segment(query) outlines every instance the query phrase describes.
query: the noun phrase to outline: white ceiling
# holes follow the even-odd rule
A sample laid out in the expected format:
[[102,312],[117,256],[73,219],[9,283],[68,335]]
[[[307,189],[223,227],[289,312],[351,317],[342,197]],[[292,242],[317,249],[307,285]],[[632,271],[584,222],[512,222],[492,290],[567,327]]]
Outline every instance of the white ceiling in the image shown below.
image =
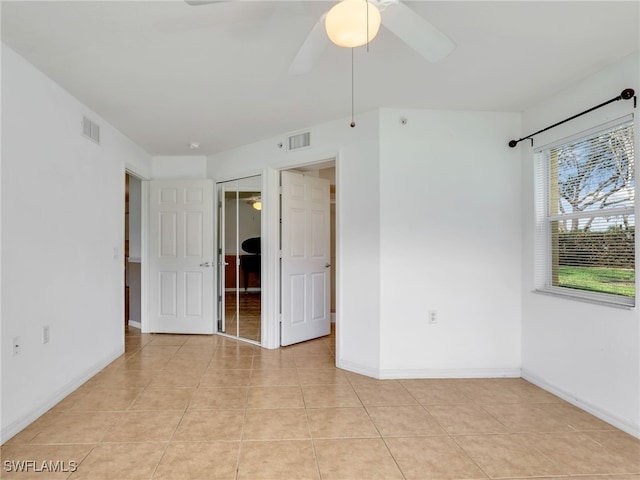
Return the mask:
[[[332,4],[326,1],[230,2],[192,7],[181,1],[1,1],[2,40],[152,155],[209,154],[350,115],[351,51],[331,44],[309,75],[288,76],[288,67],[315,22]],[[405,3],[448,35],[458,46],[450,56],[435,64],[430,64],[384,28],[366,51],[362,47],[355,52],[355,114],[379,107],[506,111],[518,112],[640,48],[640,1],[498,2],[425,1]],[[610,99],[620,92],[604,92],[593,104]],[[198,151],[188,150],[190,141],[202,144]]]

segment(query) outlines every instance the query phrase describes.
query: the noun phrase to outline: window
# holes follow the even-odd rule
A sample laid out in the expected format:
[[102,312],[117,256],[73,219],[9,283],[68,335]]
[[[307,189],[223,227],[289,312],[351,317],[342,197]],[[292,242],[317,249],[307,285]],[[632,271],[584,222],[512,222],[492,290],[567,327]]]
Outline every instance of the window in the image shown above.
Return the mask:
[[572,296],[588,300],[631,306],[635,305],[635,184],[633,119],[628,117],[622,120],[541,149],[535,152],[537,212],[536,253],[536,288],[541,291]]

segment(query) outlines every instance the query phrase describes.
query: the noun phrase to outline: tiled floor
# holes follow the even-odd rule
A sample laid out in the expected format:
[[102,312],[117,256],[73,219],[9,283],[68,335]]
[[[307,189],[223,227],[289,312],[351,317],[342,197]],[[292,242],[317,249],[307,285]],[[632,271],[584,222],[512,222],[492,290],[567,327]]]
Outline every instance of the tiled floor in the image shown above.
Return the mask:
[[[412,479],[430,480],[541,477],[554,478],[572,476],[592,480],[640,480],[640,442],[520,379],[456,380],[404,380],[378,381],[334,368],[333,336],[271,352],[222,337],[157,335],[143,335],[130,328],[125,355],[119,359],[2,447],[2,478],[115,480],[138,479],[253,479],[280,480],[321,479],[325,480]],[[76,472],[17,473],[5,471],[12,461],[36,460],[36,466],[72,468],[71,460],[80,464]]]

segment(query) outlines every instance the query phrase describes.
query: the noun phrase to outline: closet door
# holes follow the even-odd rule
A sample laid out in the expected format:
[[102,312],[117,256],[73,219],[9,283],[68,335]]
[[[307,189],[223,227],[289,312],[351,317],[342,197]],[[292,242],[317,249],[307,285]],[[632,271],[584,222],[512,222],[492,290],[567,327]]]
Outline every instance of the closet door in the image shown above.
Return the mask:
[[260,342],[261,326],[261,200],[261,175],[223,182],[217,184],[218,207],[218,250],[217,254],[218,274],[218,332],[251,341]]

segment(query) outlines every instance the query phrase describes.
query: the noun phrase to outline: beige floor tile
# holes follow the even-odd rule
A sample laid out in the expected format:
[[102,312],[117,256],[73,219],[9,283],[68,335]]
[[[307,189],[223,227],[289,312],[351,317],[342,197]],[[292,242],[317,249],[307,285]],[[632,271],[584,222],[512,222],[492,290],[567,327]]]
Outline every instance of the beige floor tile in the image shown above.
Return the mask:
[[188,358],[198,360],[210,360],[213,356],[218,350],[217,346],[207,345],[187,345],[186,341],[175,354],[174,359],[183,359]]
[[468,397],[475,403],[491,405],[497,405],[517,403],[522,403],[522,398],[511,390],[507,385],[496,382],[495,379],[470,379],[461,381],[456,384],[456,388]]
[[472,399],[456,387],[454,383],[441,380],[420,379],[418,380],[401,380],[400,382],[412,395],[421,405],[443,405],[466,404],[472,403]]
[[173,441],[207,441],[226,440],[237,441],[241,439],[241,435],[244,416],[244,411],[240,410],[188,410],[184,415],[179,425],[172,438]]
[[328,440],[314,440],[320,472],[323,480],[352,480],[356,479],[381,480],[403,479],[403,476],[382,439],[332,439]]
[[525,403],[561,403],[564,401],[556,396],[520,378],[512,378],[508,379],[492,379],[493,382],[498,383],[498,382],[502,383],[504,389],[520,397],[520,402]]
[[598,431],[584,432],[585,435],[593,439],[598,443],[610,451],[624,458],[624,464],[628,466],[635,473],[640,473],[640,440],[618,430],[613,431]]
[[248,391],[248,387],[223,387],[217,388],[203,387],[199,387],[192,396],[189,406],[189,410],[198,409],[244,409],[246,405]]
[[67,411],[71,411],[78,402],[85,397],[88,393],[94,391],[89,387],[83,385],[73,392],[65,397],[65,398],[48,411],[47,413],[56,414],[61,413]]
[[267,386],[265,387],[250,387],[249,392],[247,406],[249,408],[301,408],[305,406],[301,389],[297,386]]
[[294,386],[299,385],[298,373],[295,368],[280,368],[276,369],[253,369],[251,377],[251,386],[267,386],[271,385],[282,386]]
[[153,378],[148,386],[153,387],[171,387],[194,388],[198,387],[202,372],[185,372],[181,373],[173,370],[166,371],[161,369]]
[[492,478],[509,478],[535,476],[549,476],[562,475],[563,469],[536,448],[532,442],[525,435],[510,434],[506,435],[487,435],[457,436],[453,438],[481,469]]
[[194,358],[184,357],[179,357],[176,355],[171,359],[162,367],[161,372],[173,372],[181,375],[186,373],[190,375],[202,375],[208,367],[211,360],[209,357],[204,358],[198,357]]
[[329,352],[327,344],[318,339],[319,340],[315,340],[296,344],[286,347],[286,351],[292,354],[296,357],[310,356],[321,355],[328,355]]
[[393,407],[366,407],[371,418],[383,437],[392,436],[422,436],[445,435],[446,433],[438,424],[432,416],[421,406],[395,406]]
[[70,409],[73,411],[119,411],[126,410],[135,400],[145,387],[132,387],[130,388],[94,389],[80,396],[72,405]]
[[545,404],[536,405],[547,417],[554,419],[565,424],[578,431],[599,430],[615,430],[614,427],[586,412],[581,410],[563,401],[561,403]]
[[407,480],[439,480],[478,479],[487,478],[483,472],[455,442],[450,437],[402,437],[400,438],[387,438],[385,441],[402,472]]
[[246,412],[243,436],[243,440],[283,440],[306,439],[310,438],[310,434],[306,411],[303,407],[293,409],[250,409]]
[[242,386],[247,386],[250,384],[252,371],[248,369],[237,370],[233,369],[219,369],[215,370],[207,370],[200,379],[200,387],[219,387]]
[[181,347],[177,345],[151,345],[151,342],[141,349],[140,354],[141,356],[150,357],[165,358],[169,358],[173,356]]
[[218,345],[219,339],[216,335],[189,335],[185,341],[183,345],[184,347],[199,346],[204,346],[209,347],[213,349]]
[[95,445],[77,444],[75,445],[6,445],[2,447],[0,473],[1,478],[6,479],[33,480],[49,480],[66,479],[75,468],[81,463],[94,447]]
[[346,374],[348,380],[351,385],[374,384],[379,384],[393,382],[397,382],[394,380],[381,380],[371,377],[347,371],[345,371],[345,376]]
[[184,411],[187,407],[195,389],[191,388],[177,387],[149,387],[141,393],[130,407],[129,410],[180,410]]
[[172,442],[168,447],[154,475],[152,480],[231,480],[235,479],[240,442]]
[[[350,480],[402,478],[399,465],[406,479],[459,480],[531,477],[564,480],[640,480],[640,441],[522,379],[428,379],[380,380],[335,368],[335,336],[272,351],[223,337],[142,334],[130,327],[125,338],[127,352],[0,448],[3,459],[79,461],[86,457],[72,478],[124,480],[128,478],[155,479],[241,478],[279,479],[319,478],[322,468],[322,479],[343,478]],[[1,478],[67,478],[68,472],[43,476],[42,472],[16,473],[0,472]]]
[[170,359],[170,357],[157,358],[147,357],[142,356],[140,353],[138,353],[128,358],[124,365],[122,367],[123,369],[134,370],[147,370],[155,373],[163,367]]
[[70,476],[70,480],[135,480],[150,479],[166,448],[167,443],[119,443],[117,444],[101,444],[95,447],[79,466],[77,471]]
[[306,385],[302,387],[304,395],[305,405],[309,408],[338,407],[361,407],[362,403],[356,394],[352,386],[346,385]]
[[57,444],[98,443],[104,436],[106,431],[114,425],[118,420],[122,416],[123,412],[68,412],[60,415],[52,422],[41,430],[31,441],[32,444]]
[[296,368],[296,364],[293,356],[272,356],[258,355],[253,357],[253,362],[252,366],[253,370],[266,369]]
[[66,413],[68,411],[62,410],[51,409],[33,422],[24,429],[7,441],[4,445],[12,445],[27,444],[44,429],[50,425],[62,414]]
[[348,381],[344,371],[334,367],[330,367],[328,368],[298,368],[298,374],[299,380],[302,385],[315,385],[338,384],[348,384]]
[[216,356],[253,356],[255,352],[259,351],[260,347],[243,343],[244,342],[237,342],[234,345],[228,344],[220,346],[216,351]]
[[307,409],[308,419],[312,436],[315,438],[367,438],[372,437],[376,438],[381,436],[366,411],[363,407],[335,407],[333,408],[319,408]]
[[267,480],[271,479],[284,480],[319,480],[319,473],[311,441],[305,440],[290,441],[266,441],[256,442],[248,441],[242,443],[241,448],[237,480]]
[[160,334],[156,334],[147,345],[152,346],[156,346],[160,345],[167,346],[165,345],[174,346],[179,346],[183,345],[186,340],[186,336],[184,335]]
[[459,405],[430,405],[425,407],[427,410],[444,429],[450,434],[454,435],[465,434],[488,433],[508,433],[506,427],[499,422],[491,415],[480,406],[475,404],[461,404]]
[[509,404],[505,405],[483,405],[484,409],[506,427],[509,431],[514,433],[529,432],[570,432],[574,430],[568,425],[568,419],[560,415],[555,415],[551,416],[542,409],[546,404]]
[[530,436],[533,445],[545,455],[561,467],[563,474],[571,475],[590,474],[615,474],[640,473],[640,457],[634,462],[627,461],[624,456],[612,449],[608,449],[589,437],[580,433],[554,433],[552,434],[534,434]]
[[356,385],[353,387],[361,401],[366,406],[389,406],[412,405],[418,405],[416,399],[405,389],[403,385],[397,382],[391,383],[383,383],[375,385]]
[[103,438],[102,442],[158,442],[169,441],[182,417],[182,412],[178,411],[129,411],[123,413],[115,425],[108,430]]
[[236,370],[241,369],[248,369],[252,368],[253,358],[252,356],[241,356],[237,357],[227,356],[222,356],[218,357],[214,356],[211,361],[209,365],[209,370],[218,369],[232,369]]
[[99,377],[95,377],[85,384],[93,389],[106,389],[138,387],[144,387],[148,385],[157,372],[151,369],[139,369],[133,370],[119,368],[118,370],[107,372]]
[[294,361],[297,368],[324,368],[335,367],[335,356],[329,352],[329,353],[322,355],[310,355],[301,357],[295,356]]

